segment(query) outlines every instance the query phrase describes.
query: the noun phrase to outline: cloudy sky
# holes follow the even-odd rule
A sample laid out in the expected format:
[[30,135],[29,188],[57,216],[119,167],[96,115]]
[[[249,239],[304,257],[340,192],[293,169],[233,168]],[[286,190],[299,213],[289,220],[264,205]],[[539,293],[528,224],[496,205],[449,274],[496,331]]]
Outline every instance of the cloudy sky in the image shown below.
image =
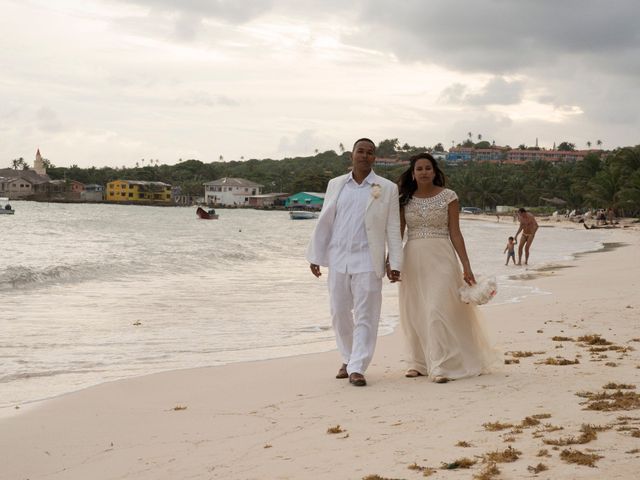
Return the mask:
[[145,158],[171,164],[194,157],[203,161],[290,157],[351,145],[356,137],[399,138],[401,143],[431,146],[441,141],[446,147],[464,140],[469,131],[497,144],[549,146],[567,140],[584,149],[587,141],[601,140],[605,147],[640,144],[640,4],[635,0],[341,0],[0,0],[0,167],[8,167],[12,158],[23,157],[31,164],[37,148],[57,166],[131,166]]

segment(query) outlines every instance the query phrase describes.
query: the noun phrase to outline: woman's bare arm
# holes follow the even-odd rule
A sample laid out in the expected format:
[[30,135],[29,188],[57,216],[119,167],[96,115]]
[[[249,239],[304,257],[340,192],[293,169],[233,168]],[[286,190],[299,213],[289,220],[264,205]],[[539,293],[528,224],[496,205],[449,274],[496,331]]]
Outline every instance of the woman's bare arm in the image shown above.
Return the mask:
[[459,203],[457,199],[448,204],[448,213],[449,235],[454,248],[459,258],[463,268],[463,278],[467,284],[472,285],[476,283],[470,264],[465,245],[464,239],[459,227]]

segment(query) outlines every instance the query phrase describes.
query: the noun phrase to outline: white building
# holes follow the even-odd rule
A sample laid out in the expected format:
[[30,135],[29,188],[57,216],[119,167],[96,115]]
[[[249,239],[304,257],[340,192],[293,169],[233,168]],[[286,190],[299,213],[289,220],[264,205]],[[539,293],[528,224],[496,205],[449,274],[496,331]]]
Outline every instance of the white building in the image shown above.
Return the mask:
[[33,184],[28,179],[17,177],[0,177],[0,196],[9,198],[10,199],[18,199],[27,197],[33,194]]
[[44,162],[38,148],[34,163],[34,169],[18,169],[0,168],[0,196],[6,197],[13,199],[25,198],[45,192],[49,189],[50,178],[46,173]]
[[263,186],[248,180],[240,178],[228,178],[226,177],[209,182],[204,183],[205,191],[205,203],[228,206],[247,206],[249,203],[249,197],[259,195]]

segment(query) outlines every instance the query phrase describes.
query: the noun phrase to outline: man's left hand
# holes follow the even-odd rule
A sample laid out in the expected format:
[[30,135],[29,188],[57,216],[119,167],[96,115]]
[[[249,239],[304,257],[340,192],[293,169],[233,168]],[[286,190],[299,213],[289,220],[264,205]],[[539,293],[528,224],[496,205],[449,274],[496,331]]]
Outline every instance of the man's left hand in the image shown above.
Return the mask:
[[401,281],[401,272],[397,270],[388,270],[387,275],[392,284],[393,283]]

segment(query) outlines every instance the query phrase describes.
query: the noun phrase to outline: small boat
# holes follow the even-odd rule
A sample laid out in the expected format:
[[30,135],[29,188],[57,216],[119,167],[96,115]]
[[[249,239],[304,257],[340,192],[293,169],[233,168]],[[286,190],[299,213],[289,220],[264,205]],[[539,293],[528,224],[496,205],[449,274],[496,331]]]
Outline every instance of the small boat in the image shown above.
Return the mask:
[[205,210],[201,207],[198,207],[196,211],[197,216],[201,219],[218,219],[220,215],[216,214],[216,213],[214,209]]
[[311,219],[317,218],[318,214],[317,213],[313,211],[303,210],[293,210],[289,211],[290,219],[294,220]]
[[0,197],[0,214],[13,214],[16,212],[15,211],[11,206],[7,197]]

